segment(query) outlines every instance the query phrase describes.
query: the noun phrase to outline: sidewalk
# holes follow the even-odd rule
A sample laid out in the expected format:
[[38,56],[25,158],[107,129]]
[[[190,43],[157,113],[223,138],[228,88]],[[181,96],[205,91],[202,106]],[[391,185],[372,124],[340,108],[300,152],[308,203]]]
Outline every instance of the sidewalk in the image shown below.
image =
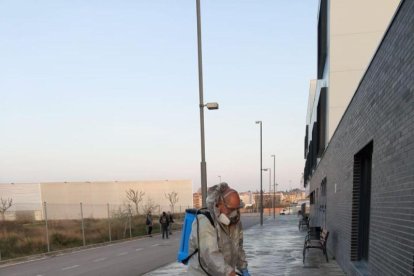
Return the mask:
[[[264,226],[256,225],[244,231],[244,247],[246,252],[249,265],[249,272],[253,275],[309,275],[313,276],[326,275],[345,275],[331,255],[328,264],[320,249],[309,249],[306,255],[306,260],[304,265],[302,262],[302,254],[305,231],[298,232],[298,222],[299,218],[295,215],[287,215],[285,216],[276,216],[276,221],[272,218],[265,216]],[[186,273],[186,266],[178,263],[174,263],[146,274],[155,276],[160,275],[182,275]]]

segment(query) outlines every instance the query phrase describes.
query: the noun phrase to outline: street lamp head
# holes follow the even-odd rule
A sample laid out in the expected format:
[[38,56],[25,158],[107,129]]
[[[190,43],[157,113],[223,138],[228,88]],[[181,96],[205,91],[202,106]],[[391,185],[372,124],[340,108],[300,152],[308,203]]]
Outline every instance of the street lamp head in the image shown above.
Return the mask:
[[271,170],[268,168],[265,168],[261,170],[266,171]]
[[254,123],[259,124],[263,123],[261,122],[263,121],[257,121]]
[[275,155],[271,155],[271,157],[275,157]]
[[207,109],[212,110],[220,109],[219,108],[219,104],[215,102],[211,103],[207,103],[206,105]]

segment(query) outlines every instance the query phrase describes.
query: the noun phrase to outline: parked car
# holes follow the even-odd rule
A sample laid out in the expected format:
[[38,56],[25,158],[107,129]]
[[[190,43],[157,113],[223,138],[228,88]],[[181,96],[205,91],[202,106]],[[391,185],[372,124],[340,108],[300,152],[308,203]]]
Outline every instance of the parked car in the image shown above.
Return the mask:
[[293,212],[292,208],[285,208],[281,210],[279,214],[282,215],[288,215],[292,214],[292,210]]

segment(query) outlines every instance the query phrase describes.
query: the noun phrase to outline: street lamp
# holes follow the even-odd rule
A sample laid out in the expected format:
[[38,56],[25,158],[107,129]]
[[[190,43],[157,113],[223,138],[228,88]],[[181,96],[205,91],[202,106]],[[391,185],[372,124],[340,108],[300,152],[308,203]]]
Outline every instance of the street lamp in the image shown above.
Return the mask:
[[[271,194],[271,168],[266,168],[262,170],[265,171],[269,171],[269,197]],[[270,216],[270,211],[269,214]]]
[[260,224],[262,227],[263,223],[263,198],[262,179],[263,170],[262,165],[262,121],[256,121],[256,124],[260,124]]
[[196,0],[197,25],[197,34],[198,56],[198,65],[199,87],[199,97],[200,119],[201,145],[201,181],[202,203],[202,207],[206,207],[207,187],[207,175],[205,157],[205,144],[204,121],[204,107],[206,107],[210,110],[214,110],[219,108],[218,103],[210,103],[204,104],[203,97],[203,82],[202,59],[202,54],[201,31],[201,25],[200,4],[200,0]]
[[275,175],[275,157],[276,157],[275,155],[271,155],[271,157],[273,157],[274,164],[274,168],[273,170],[274,174],[273,178],[274,182],[273,180],[273,186],[274,190],[272,203],[273,211],[273,216],[275,220],[275,198],[276,190],[275,186],[276,188]]
[[221,176],[219,175],[218,177],[221,184],[222,180],[221,182]]
[[290,201],[289,199],[290,203],[288,209],[289,211],[289,215],[290,213],[290,209],[292,208],[290,208],[292,204],[292,198],[293,200],[292,193],[293,195],[291,185],[291,180],[289,180],[289,195]]

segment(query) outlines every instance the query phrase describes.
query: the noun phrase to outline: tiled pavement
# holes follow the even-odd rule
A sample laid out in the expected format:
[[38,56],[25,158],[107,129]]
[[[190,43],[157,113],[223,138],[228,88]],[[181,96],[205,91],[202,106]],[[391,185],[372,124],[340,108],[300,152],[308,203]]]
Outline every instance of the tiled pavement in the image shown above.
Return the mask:
[[[251,275],[308,275],[312,276],[321,275],[345,275],[331,255],[328,264],[320,249],[309,249],[306,255],[305,265],[302,261],[302,252],[305,234],[305,231],[298,231],[298,217],[295,215],[287,215],[285,216],[277,216],[275,221],[270,217],[266,217],[263,227],[256,225],[244,231],[244,245]],[[186,266],[178,263],[173,263],[145,275],[182,275],[186,273]]]

